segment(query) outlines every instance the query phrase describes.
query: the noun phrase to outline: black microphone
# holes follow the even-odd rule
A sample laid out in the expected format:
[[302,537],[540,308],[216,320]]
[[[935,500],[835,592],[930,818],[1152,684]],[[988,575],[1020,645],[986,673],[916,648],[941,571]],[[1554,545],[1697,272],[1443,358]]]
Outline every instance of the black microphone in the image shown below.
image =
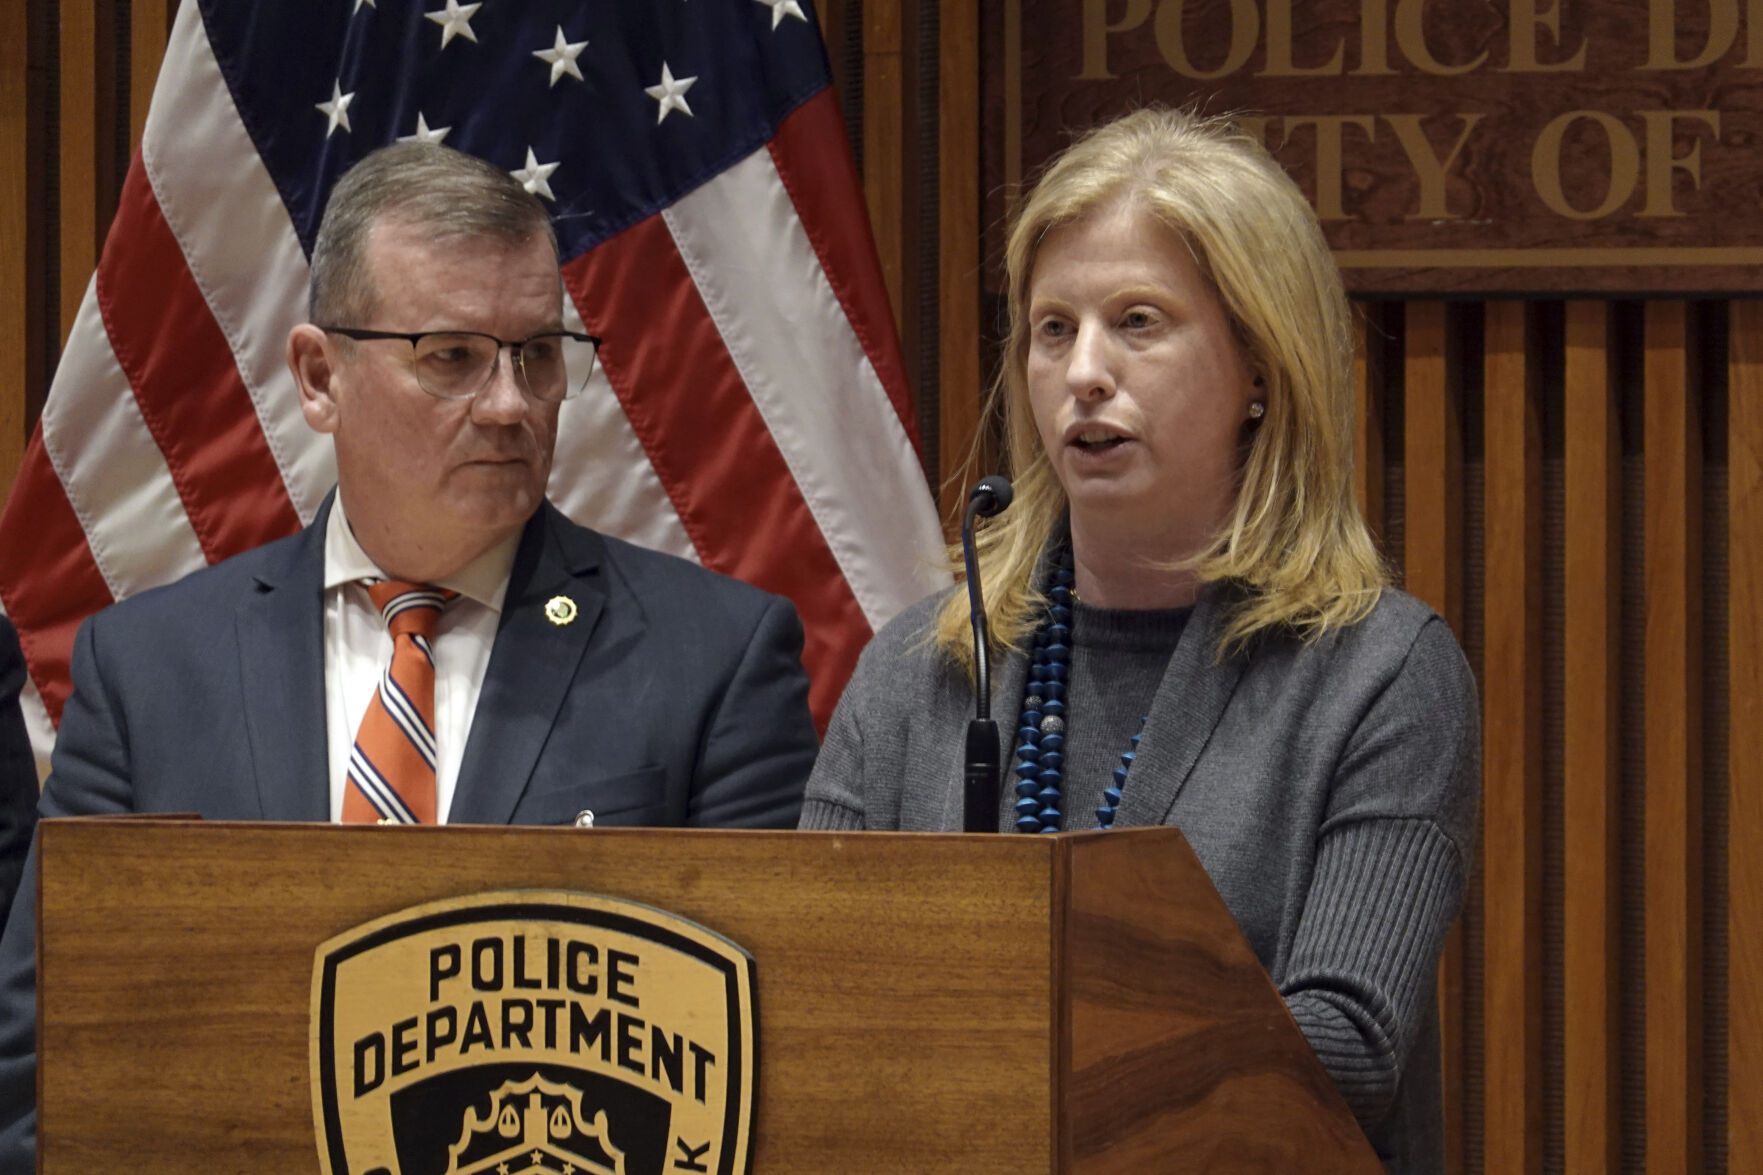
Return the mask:
[[964,776],[964,829],[969,832],[996,832],[997,826],[999,759],[997,727],[990,714],[989,640],[973,533],[975,518],[993,516],[1008,507],[1014,494],[1010,481],[995,474],[979,481],[970,493],[962,521],[961,535],[973,633],[976,695],[976,716],[969,722],[966,738]]

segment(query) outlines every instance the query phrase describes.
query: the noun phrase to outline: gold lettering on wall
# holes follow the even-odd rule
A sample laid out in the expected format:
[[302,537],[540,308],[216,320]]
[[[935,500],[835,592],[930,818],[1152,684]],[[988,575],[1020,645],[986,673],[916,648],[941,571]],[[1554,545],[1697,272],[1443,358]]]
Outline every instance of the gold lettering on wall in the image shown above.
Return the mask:
[[1347,219],[1343,204],[1343,128],[1348,124],[1362,128],[1368,141],[1375,140],[1375,121],[1371,116],[1355,115],[1340,116],[1319,115],[1315,116],[1289,116],[1285,119],[1286,139],[1289,143],[1293,129],[1313,125],[1316,129],[1316,212],[1322,221]]
[[1343,72],[1344,42],[1337,40],[1332,58],[1325,64],[1314,66],[1298,66],[1293,61],[1292,0],[1267,0],[1266,25],[1266,55],[1265,66],[1257,76],[1319,76],[1338,75]]
[[1389,114],[1383,116],[1391,125],[1404,152],[1413,168],[1419,190],[1418,207],[1407,219],[1441,220],[1459,215],[1449,211],[1446,202],[1446,177],[1476,123],[1484,116],[1479,113],[1460,113],[1455,116],[1461,123],[1461,131],[1443,158],[1437,156],[1422,126],[1422,116],[1411,114]]
[[[1312,203],[1357,292],[1664,290],[1763,292],[1763,266],[1737,260],[1746,248],[1763,257],[1763,203],[1757,196],[1750,127],[1763,104],[1763,0],[1143,0],[1058,0],[1028,7],[1022,0],[980,0],[988,81],[983,83],[1004,132],[982,152],[986,220],[1007,224],[1016,183],[1086,126],[1146,103],[1228,113],[1287,169]],[[988,267],[1000,253],[988,229]],[[1036,76],[1032,97],[1023,87],[1024,70]]]
[[1536,29],[1546,30],[1555,46],[1559,46],[1561,9],[1564,0],[1556,0],[1547,11],[1539,11],[1537,0],[1510,0],[1510,24],[1511,45],[1507,72],[1575,71],[1584,69],[1587,47],[1583,37],[1576,52],[1568,60],[1544,62],[1539,59]]
[[[1532,152],[1532,178],[1536,192],[1551,211],[1573,220],[1593,220],[1608,216],[1626,203],[1638,182],[1640,171],[1640,149],[1631,132],[1614,116],[1600,111],[1580,110],[1566,113],[1550,121],[1538,136]],[[1601,127],[1607,140],[1611,160],[1605,199],[1593,209],[1581,210],[1569,203],[1561,183],[1561,151],[1566,134],[1573,123],[1582,120],[1591,121]]]
[[1127,0],[1122,18],[1117,22],[1109,23],[1107,16],[1107,0],[1082,0],[1081,11],[1082,62],[1080,72],[1075,76],[1080,80],[1112,80],[1116,75],[1109,71],[1107,63],[1107,44],[1109,35],[1132,30],[1143,24],[1151,12],[1152,0]]
[[1398,0],[1395,12],[1395,31],[1397,43],[1405,57],[1418,68],[1427,73],[1443,76],[1451,76],[1467,73],[1481,66],[1487,57],[1486,49],[1471,62],[1453,65],[1438,62],[1425,40],[1424,19],[1427,0]]
[[1236,72],[1247,62],[1259,38],[1259,13],[1253,0],[1230,0],[1232,24],[1231,38],[1224,63],[1214,70],[1202,71],[1192,63],[1187,54],[1183,28],[1184,0],[1162,0],[1157,9],[1154,25],[1155,39],[1161,54],[1172,70],[1186,77],[1201,80],[1215,80]]
[[1689,60],[1681,61],[1676,57],[1677,0],[1648,0],[1648,57],[1643,69],[1654,70],[1695,69],[1705,67],[1720,59],[1732,45],[1738,29],[1738,0],[1690,0],[1696,4],[1706,3],[1708,10],[1708,38],[1701,53]]
[[1388,18],[1387,0],[1361,0],[1360,23],[1360,66],[1351,72],[1356,76],[1385,75],[1396,72],[1389,65],[1387,32]]
[[1639,215],[1645,217],[1685,216],[1673,203],[1672,171],[1681,170],[1690,176],[1695,187],[1700,187],[1700,136],[1693,137],[1687,153],[1677,157],[1672,153],[1674,125],[1679,119],[1701,121],[1719,137],[1719,113],[1711,110],[1689,110],[1685,111],[1640,111],[1645,127],[1646,200]]

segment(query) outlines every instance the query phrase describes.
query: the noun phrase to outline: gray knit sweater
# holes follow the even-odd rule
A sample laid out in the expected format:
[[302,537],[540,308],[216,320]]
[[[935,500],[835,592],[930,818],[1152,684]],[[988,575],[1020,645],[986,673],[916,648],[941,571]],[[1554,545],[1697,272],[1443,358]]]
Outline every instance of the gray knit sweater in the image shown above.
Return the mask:
[[[1474,681],[1446,624],[1417,600],[1391,589],[1360,623],[1308,645],[1275,636],[1221,663],[1216,657],[1228,588],[1203,594],[1156,684],[1116,824],[1179,826],[1388,1169],[1406,1175],[1444,1170],[1434,975],[1446,932],[1461,905],[1472,848],[1479,788],[1479,726]],[[962,812],[961,749],[974,698],[966,679],[925,640],[942,597],[932,597],[896,617],[868,646],[833,718],[807,790],[802,828],[958,830]],[[1125,660],[1119,690],[1108,687],[1109,661],[1131,655],[1083,645],[1083,627],[1120,625],[1105,615],[1079,619],[1070,702],[1071,740],[1087,720],[1121,742],[1138,726],[1144,699]],[[1001,730],[1001,759],[1009,773],[1026,666],[1020,653],[995,666],[993,708]],[[1092,776],[1116,750],[1071,763],[1067,827],[1095,827],[1087,803],[1103,784]],[[1000,829],[1015,815],[1000,801]]]

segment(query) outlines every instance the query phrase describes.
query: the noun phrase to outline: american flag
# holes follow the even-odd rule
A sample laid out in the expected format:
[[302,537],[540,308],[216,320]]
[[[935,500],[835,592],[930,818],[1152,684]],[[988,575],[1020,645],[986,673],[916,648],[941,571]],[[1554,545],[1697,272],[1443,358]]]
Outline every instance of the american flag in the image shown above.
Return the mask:
[[562,411],[550,496],[577,522],[690,558],[793,598],[805,619],[814,711],[823,726],[865,639],[900,607],[943,583],[938,520],[916,456],[904,370],[814,16],[808,0],[184,0],[121,203],[0,526],[0,597],[21,633],[36,686],[26,705],[41,752],[67,693],[71,641],[81,619],[111,602],[291,532],[310,518],[336,476],[328,440],[306,429],[283,357],[286,332],[303,319],[309,252],[330,186],[353,161],[391,140],[426,136],[509,169],[553,211],[564,265],[567,325],[605,337],[594,385]]

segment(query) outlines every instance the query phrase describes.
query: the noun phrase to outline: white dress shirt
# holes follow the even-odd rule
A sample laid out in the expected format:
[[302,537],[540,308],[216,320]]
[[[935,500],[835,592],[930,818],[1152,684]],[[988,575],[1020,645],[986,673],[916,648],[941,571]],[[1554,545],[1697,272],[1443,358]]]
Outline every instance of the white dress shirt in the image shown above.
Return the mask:
[[[361,549],[348,525],[340,493],[334,499],[325,537],[323,633],[331,821],[340,822],[347,779],[347,765],[359,725],[392,653],[392,639],[362,580],[390,578]],[[475,708],[492,649],[519,536],[518,532],[436,585],[461,593],[442,612],[433,643],[436,674],[436,807],[438,823],[446,824]]]

